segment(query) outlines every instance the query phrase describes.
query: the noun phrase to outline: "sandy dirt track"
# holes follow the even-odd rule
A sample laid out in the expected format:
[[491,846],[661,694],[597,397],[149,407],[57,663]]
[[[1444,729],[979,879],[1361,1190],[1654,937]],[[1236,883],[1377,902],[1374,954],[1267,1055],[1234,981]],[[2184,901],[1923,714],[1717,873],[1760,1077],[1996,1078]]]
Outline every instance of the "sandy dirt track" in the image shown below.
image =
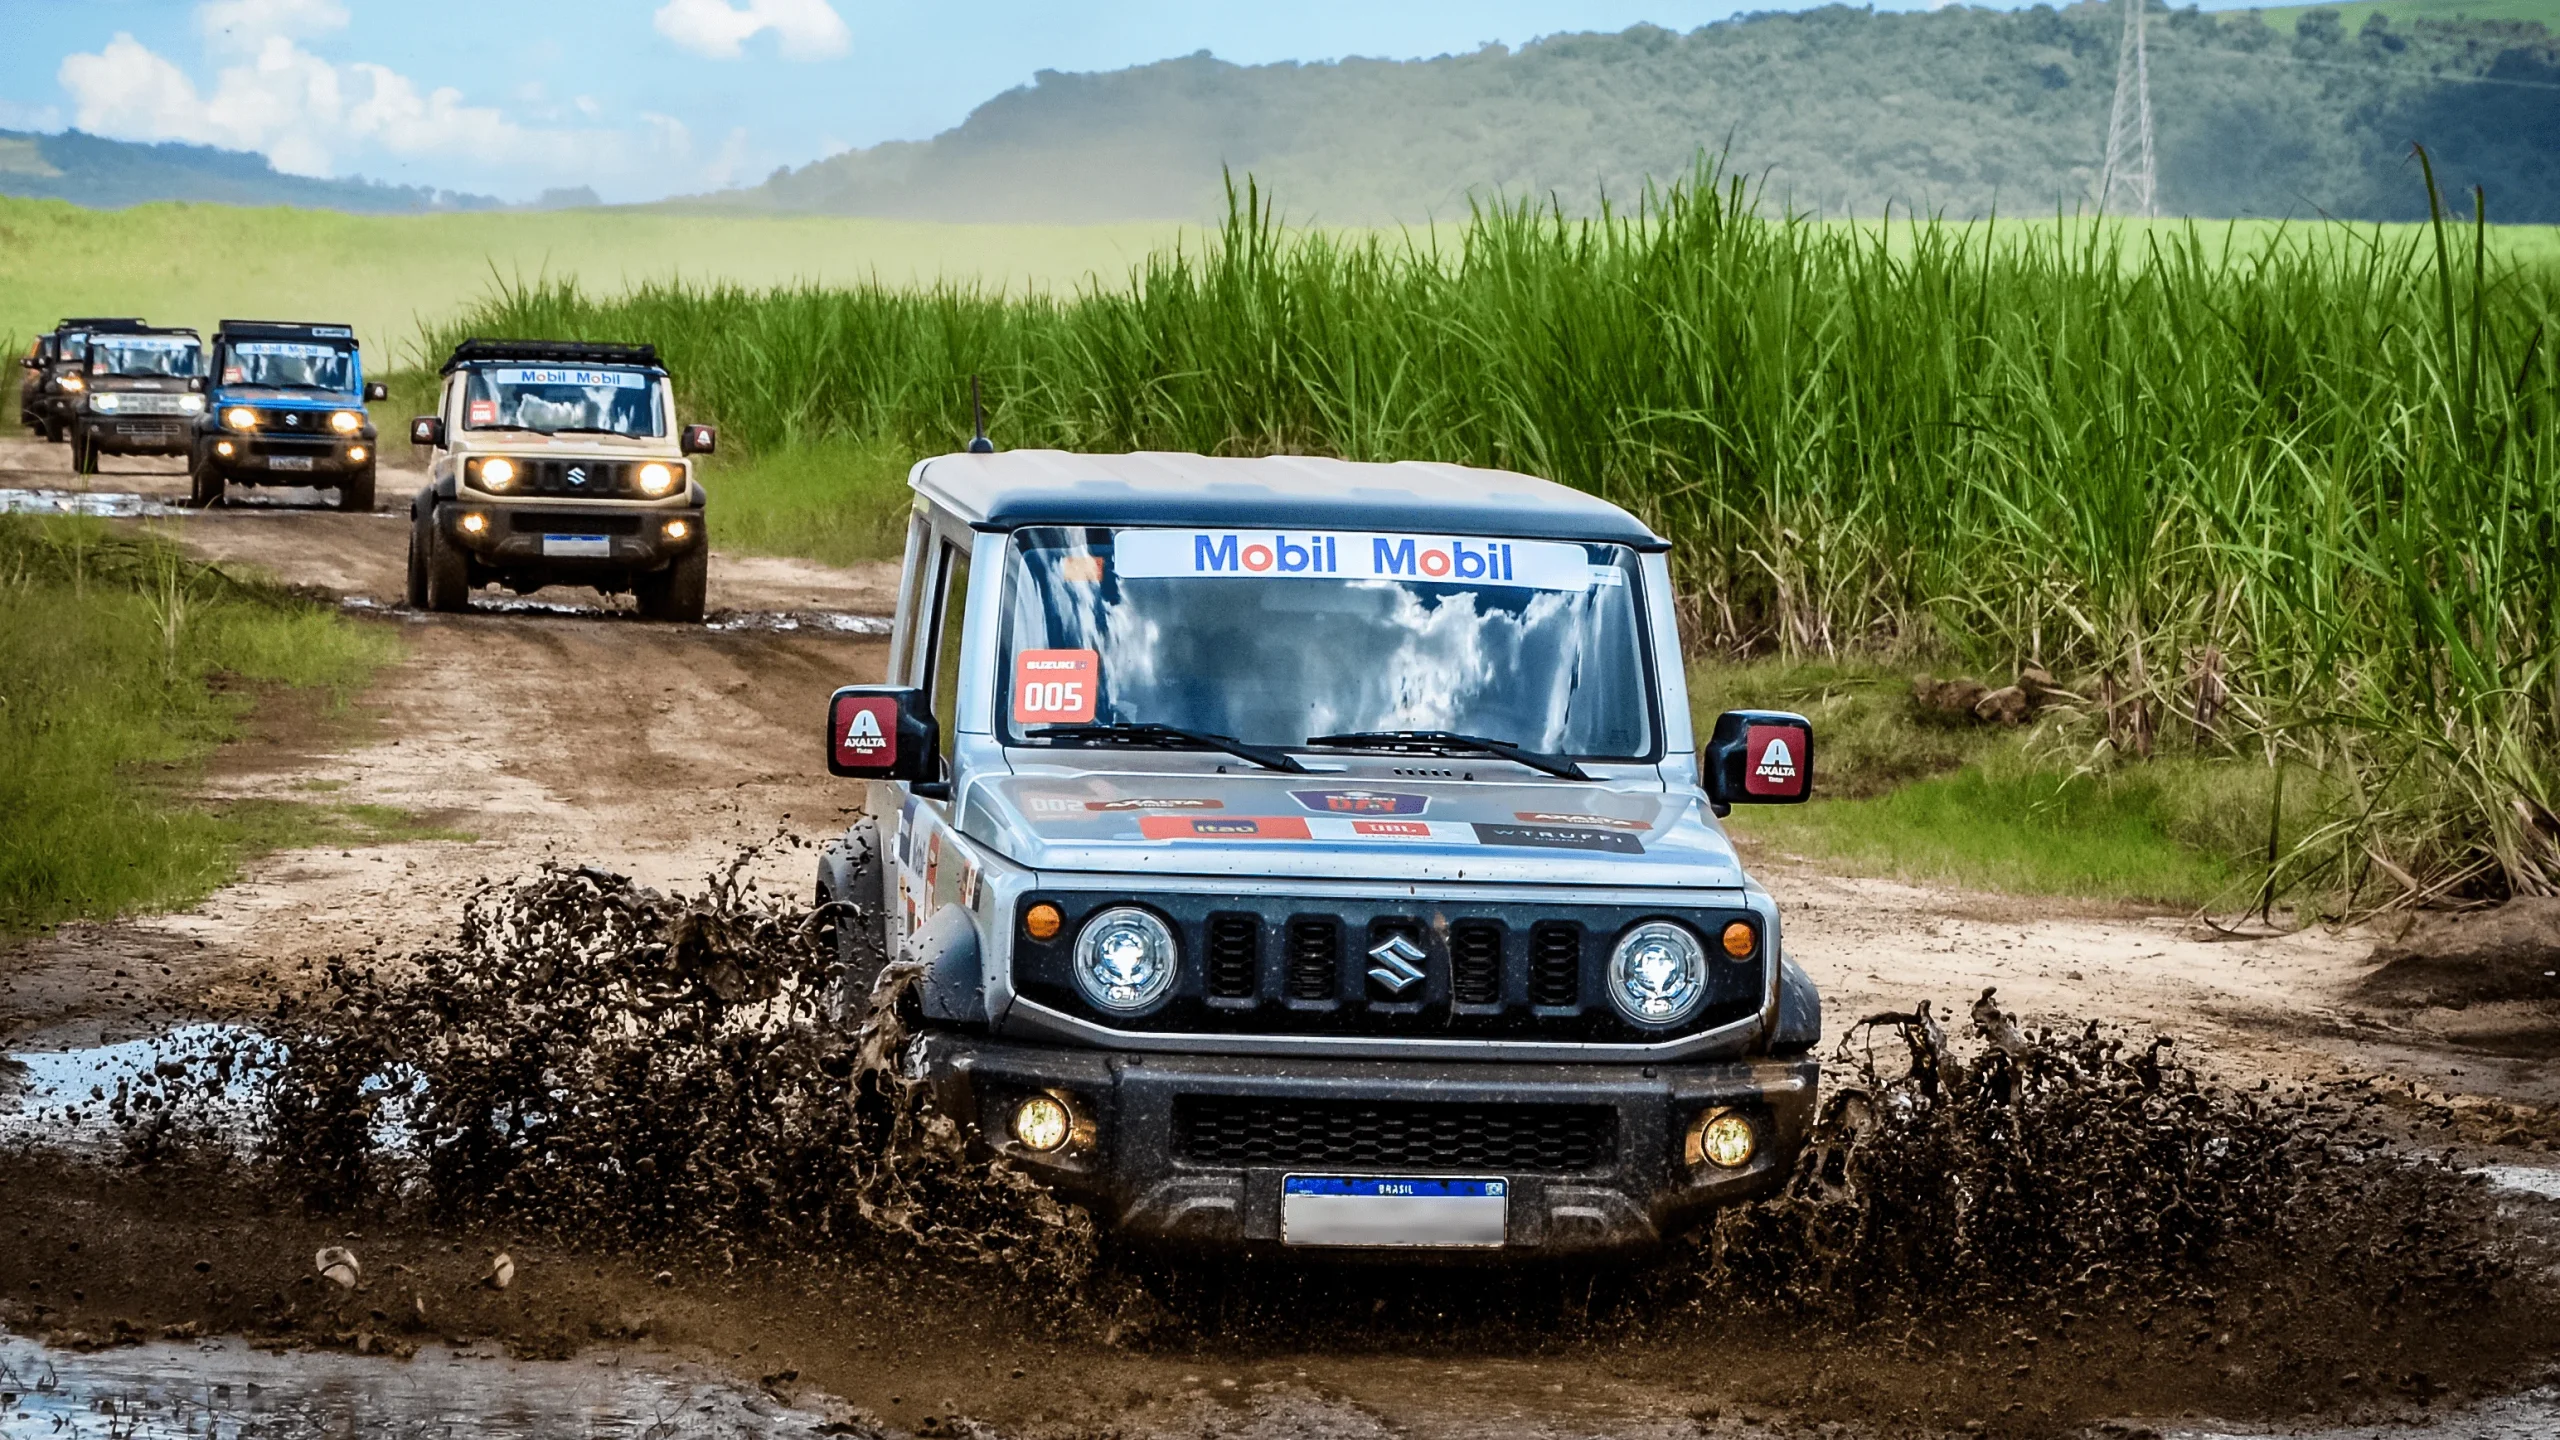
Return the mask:
[[[191,913],[71,927],[0,952],[0,1043],[19,1051],[137,1035],[173,1017],[256,1011],[307,961],[449,933],[461,897],[550,860],[594,864],[660,884],[694,882],[751,841],[833,834],[859,797],[819,765],[818,718],[829,689],[881,674],[885,643],[833,617],[885,616],[895,602],[892,566],[851,571],[718,552],[712,565],[709,627],[657,626],[583,590],[532,597],[564,607],[422,617],[399,609],[407,497],[421,477],[385,469],[378,513],[342,516],[311,492],[254,493],[228,508],[127,522],[163,527],[201,556],[336,595],[364,622],[396,627],[408,655],[343,719],[266,714],[208,775],[215,792],[389,804],[474,838],[278,854]],[[814,1411],[951,1434],[925,1417],[969,1413],[1011,1433],[1173,1435],[1760,1435],[1845,1415],[1734,1395],[1804,1393],[1774,1379],[1805,1363],[1781,1345],[1705,1375],[1695,1354],[1651,1352],[1624,1336],[1592,1349],[1527,1340],[1500,1356],[1328,1346],[1168,1355],[1057,1328],[981,1295],[926,1293],[895,1272],[818,1273],[764,1261],[661,1275],[650,1257],[589,1255],[539,1238],[405,1233],[357,1241],[434,1278],[446,1332],[529,1341],[537,1353],[597,1344],[646,1365],[651,1344],[718,1365]],[[1782,899],[1791,947],[1822,985],[1832,1035],[1848,1020],[1925,998],[1956,1016],[1987,986],[2030,1023],[2101,1019],[2175,1033],[2238,1078],[2371,1077],[2377,1087],[2549,1108],[2560,1096],[2549,1045],[2473,1045],[2448,1022],[2381,1013],[2357,999],[2372,941],[2354,934],[2224,939],[2179,917],[2069,907],[1827,875],[1792,857],[1757,852],[1754,864]],[[182,1222],[170,1216],[184,1182],[121,1180],[95,1191],[24,1177],[0,1184],[21,1239],[51,1256],[32,1284],[110,1295],[114,1274],[180,1274],[183,1284],[126,1286],[173,1318],[207,1285],[286,1288],[331,1227],[216,1197]],[[178,463],[110,459],[102,476],[69,476],[64,447],[0,440],[0,487],[182,496]],[[470,1272],[510,1244],[540,1279],[502,1297],[472,1289]],[[2486,1123],[2445,1139],[2545,1148],[2560,1132]],[[807,883],[807,852],[778,849],[755,873],[795,892]]]

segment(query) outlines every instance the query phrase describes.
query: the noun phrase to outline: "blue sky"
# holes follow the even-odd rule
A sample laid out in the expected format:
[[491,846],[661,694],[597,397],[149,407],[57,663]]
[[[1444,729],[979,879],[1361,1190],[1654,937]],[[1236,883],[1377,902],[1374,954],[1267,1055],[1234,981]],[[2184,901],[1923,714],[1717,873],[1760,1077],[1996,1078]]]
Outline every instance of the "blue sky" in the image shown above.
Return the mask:
[[191,141],[259,151],[289,172],[368,177],[528,200],[547,186],[593,185],[607,200],[637,200],[757,181],[778,164],[800,164],[844,148],[934,134],[1040,69],[1101,71],[1204,50],[1237,62],[1435,55],[1569,31],[1614,31],[1642,21],[1684,30],[1772,0],[1094,0],[1001,0],[927,4],[861,0],[0,0],[0,128],[54,130],[72,126],[123,139]]

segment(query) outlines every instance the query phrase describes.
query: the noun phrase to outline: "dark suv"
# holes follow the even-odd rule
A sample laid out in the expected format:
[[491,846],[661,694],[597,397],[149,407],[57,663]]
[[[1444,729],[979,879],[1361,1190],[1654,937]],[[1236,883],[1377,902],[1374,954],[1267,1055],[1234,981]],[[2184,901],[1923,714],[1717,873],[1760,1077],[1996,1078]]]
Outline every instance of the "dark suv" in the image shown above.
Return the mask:
[[21,379],[20,423],[52,443],[67,440],[85,397],[89,339],[92,334],[130,332],[146,329],[141,319],[129,317],[77,317],[64,319],[54,331],[39,337],[21,363],[25,372]]
[[188,455],[194,420],[208,409],[204,389],[203,346],[197,331],[184,328],[139,327],[131,330],[101,331],[88,335],[85,391],[71,427],[72,462],[75,473],[96,474],[102,455]]

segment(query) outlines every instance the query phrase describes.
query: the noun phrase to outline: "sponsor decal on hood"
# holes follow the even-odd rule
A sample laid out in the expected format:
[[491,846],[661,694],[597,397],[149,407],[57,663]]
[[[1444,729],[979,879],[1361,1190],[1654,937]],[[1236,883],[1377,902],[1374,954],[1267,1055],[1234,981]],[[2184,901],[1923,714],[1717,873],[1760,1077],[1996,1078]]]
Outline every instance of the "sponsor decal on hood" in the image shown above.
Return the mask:
[[1309,811],[1327,814],[1398,815],[1418,815],[1426,812],[1430,797],[1414,793],[1349,789],[1290,790],[1291,797]]
[[1630,831],[1645,831],[1653,828],[1650,820],[1572,812],[1538,811],[1515,811],[1514,819],[1530,826],[1581,826]]
[[1149,814],[1140,818],[1141,834],[1149,839],[1164,840],[1189,839],[1222,840],[1250,839],[1307,840],[1312,837],[1306,821],[1296,817],[1220,817],[1214,818]]

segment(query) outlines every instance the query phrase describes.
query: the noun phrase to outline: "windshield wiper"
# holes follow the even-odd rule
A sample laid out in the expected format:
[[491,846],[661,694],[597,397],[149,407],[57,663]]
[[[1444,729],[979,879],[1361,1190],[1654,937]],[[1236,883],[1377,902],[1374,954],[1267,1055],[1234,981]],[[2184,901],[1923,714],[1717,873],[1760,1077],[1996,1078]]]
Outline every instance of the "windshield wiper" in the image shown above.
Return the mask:
[[1232,754],[1266,768],[1289,773],[1305,773],[1305,767],[1284,751],[1247,743],[1228,736],[1150,722],[1074,725],[1041,729],[1036,737],[1044,740],[1145,742],[1152,740],[1179,740]]
[[1436,730],[1348,732],[1310,738],[1304,743],[1320,747],[1430,750],[1435,752],[1476,751],[1518,763],[1541,772],[1574,781],[1589,781],[1593,778],[1574,761],[1564,756],[1528,750],[1506,741]]
[[630,432],[610,427],[562,427],[546,433],[555,434],[597,434],[610,435],[626,438],[648,438],[635,436]]

